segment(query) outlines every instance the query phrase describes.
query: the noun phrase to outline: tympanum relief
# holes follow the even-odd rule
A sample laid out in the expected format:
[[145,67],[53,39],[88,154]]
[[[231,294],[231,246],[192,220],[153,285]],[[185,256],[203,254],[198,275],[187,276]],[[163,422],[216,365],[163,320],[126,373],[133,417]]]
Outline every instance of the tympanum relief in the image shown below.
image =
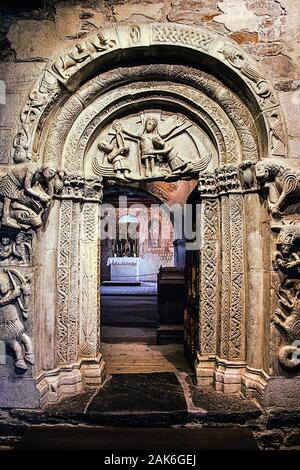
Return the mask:
[[91,153],[91,168],[96,175],[116,178],[125,181],[131,181],[143,179],[160,179],[171,180],[177,178],[189,178],[206,169],[213,159],[213,148],[207,137],[201,129],[183,116],[159,111],[148,111],[137,115],[129,116],[114,122],[101,133]]

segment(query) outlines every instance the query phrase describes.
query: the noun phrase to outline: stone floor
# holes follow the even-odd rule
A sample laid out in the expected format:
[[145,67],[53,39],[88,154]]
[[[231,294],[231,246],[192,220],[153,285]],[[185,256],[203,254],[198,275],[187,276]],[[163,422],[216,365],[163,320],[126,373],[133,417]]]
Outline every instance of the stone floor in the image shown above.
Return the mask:
[[27,449],[34,448],[51,448],[58,437],[61,446],[72,449],[121,448],[117,439],[121,439],[126,448],[134,448],[135,435],[143,436],[143,442],[147,443],[146,450],[152,445],[154,449],[165,449],[167,442],[171,448],[180,449],[180,438],[186,444],[186,448],[209,449],[219,448],[238,449],[255,448],[254,437],[260,448],[269,449],[298,449],[300,444],[300,413],[295,411],[281,410],[262,410],[256,401],[242,398],[237,395],[224,395],[208,387],[196,386],[190,373],[176,370],[176,372],[136,373],[122,373],[112,374],[102,388],[89,388],[80,394],[63,399],[57,404],[46,407],[42,410],[0,410],[0,447]]
[[184,372],[191,373],[190,367],[185,357],[182,344],[167,344],[163,345],[136,343],[124,343],[115,344],[107,343],[102,343],[102,352],[107,366],[108,374],[124,373],[141,373],[145,372],[149,373],[160,372]]
[[[183,353],[183,346],[178,344],[158,345],[124,343],[122,344],[103,344],[103,350],[109,373],[106,383],[100,388],[88,388],[83,392],[75,396],[62,399],[59,403],[45,407],[43,410],[0,410],[0,447],[23,449],[51,449],[59,438],[59,447],[71,449],[120,449],[124,448],[153,449],[181,449],[180,442],[184,443],[186,449],[254,449],[257,441],[260,448],[269,449],[286,448],[298,449],[300,444],[300,413],[296,410],[262,409],[255,400],[245,399],[237,395],[225,395],[215,391],[211,387],[195,386],[192,373]],[[136,436],[141,436],[143,441],[136,440]]]

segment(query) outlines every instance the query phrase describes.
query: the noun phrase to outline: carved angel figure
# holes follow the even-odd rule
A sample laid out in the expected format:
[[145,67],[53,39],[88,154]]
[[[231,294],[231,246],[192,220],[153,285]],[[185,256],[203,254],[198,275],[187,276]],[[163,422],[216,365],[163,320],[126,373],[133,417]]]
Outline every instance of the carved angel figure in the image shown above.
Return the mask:
[[[34,365],[34,356],[31,339],[25,332],[25,328],[23,323],[20,319],[20,313],[25,320],[27,318],[28,302],[30,291],[30,278],[24,278],[17,271],[11,270],[0,271],[0,339],[10,346],[14,354],[15,360],[15,366],[22,371],[28,370],[28,365]],[[19,280],[19,283],[16,282],[14,276]]]
[[169,166],[173,173],[178,173],[191,170],[192,166],[190,162],[182,160],[174,150],[172,145],[166,143],[166,139],[172,135],[175,130],[181,128],[179,133],[184,131],[183,125],[187,122],[184,118],[178,117],[175,125],[164,134],[160,134],[158,131],[158,122],[156,118],[152,117],[147,117],[142,134],[135,134],[124,129],[122,127],[120,123],[115,123],[112,127],[116,130],[121,131],[132,139],[139,141],[141,162],[145,167],[145,177],[152,177],[156,175],[156,165],[160,158],[164,159],[168,162]]
[[4,173],[0,174],[0,197],[2,200],[2,217],[1,222],[2,226],[18,229],[31,227],[36,229],[41,225],[42,221],[41,217],[42,213],[50,202],[53,195],[53,188],[51,182],[56,174],[56,170],[50,166],[44,167],[40,167],[33,163],[26,163],[13,166]]
[[270,204],[271,211],[273,216],[278,217],[282,215],[282,211],[290,198],[296,196],[300,196],[300,171],[298,170],[267,162],[260,162],[256,164],[256,175],[258,183],[262,185],[269,182],[274,182],[278,194],[278,198],[275,204]]

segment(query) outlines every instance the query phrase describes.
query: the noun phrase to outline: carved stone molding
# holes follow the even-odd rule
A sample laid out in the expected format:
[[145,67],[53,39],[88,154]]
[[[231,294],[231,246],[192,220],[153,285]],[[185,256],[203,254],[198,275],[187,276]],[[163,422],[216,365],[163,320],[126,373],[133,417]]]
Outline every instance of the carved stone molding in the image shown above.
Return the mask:
[[225,165],[211,173],[203,173],[199,175],[199,183],[198,187],[201,203],[201,226],[202,240],[200,252],[200,277],[201,281],[199,319],[199,349],[197,371],[198,380],[203,383],[212,383],[214,376],[217,389],[229,393],[241,390],[241,380],[245,365],[245,327],[246,323],[245,300],[246,293],[245,276],[246,268],[244,258],[245,254],[244,229],[244,192],[248,193],[248,187],[245,191],[242,186],[242,177],[239,165]]
[[228,354],[230,359],[234,359],[245,360],[245,277],[244,254],[245,250],[244,245],[244,219],[243,196],[239,194],[235,195],[231,194],[229,198],[230,232],[231,238],[231,288],[229,328],[229,341]]
[[199,344],[199,352],[201,356],[210,355],[215,355],[217,352],[217,318],[219,310],[219,237],[220,218],[219,211],[219,200],[207,198],[202,202],[201,209],[202,230],[201,257],[200,263],[201,267],[201,277],[200,281],[201,285],[200,292],[201,292],[200,305]]
[[[113,70],[93,79],[68,100],[57,114],[49,135],[45,148],[45,161],[59,161],[64,151],[66,139],[72,145],[67,145],[68,151],[65,158],[68,171],[80,170],[80,166],[76,167],[85,158],[86,148],[92,134],[98,126],[102,126],[102,121],[107,119],[107,111],[108,97],[111,103],[111,115],[121,107],[120,94],[116,93],[117,102],[112,106],[113,94],[109,94],[105,98],[103,93],[120,82],[119,87],[131,80],[136,80],[137,76],[144,80],[151,78],[152,80],[147,87],[133,83],[128,87],[124,87],[124,95],[133,96],[133,91],[147,93],[147,97],[155,100],[152,90],[156,81],[162,78],[174,81],[174,85],[165,90],[165,99],[168,98],[167,91],[174,93],[169,98],[174,103],[176,93],[179,108],[184,106],[187,110],[201,104],[203,110],[200,117],[211,130],[217,140],[220,161],[224,163],[241,159],[239,147],[235,144],[234,132],[227,133],[232,123],[239,137],[243,154],[245,158],[257,160],[259,156],[256,132],[253,119],[250,113],[240,99],[222,85],[219,81],[204,73],[188,67],[169,65],[142,66]],[[196,104],[193,98],[197,95],[189,93],[189,100],[193,100],[188,108],[181,100],[183,88],[181,84],[187,84],[200,90],[204,95],[208,95],[211,101],[198,94]],[[229,118],[227,126],[224,117],[220,121],[220,111],[213,102],[217,103]],[[155,89],[162,90],[166,88],[165,84],[161,82]],[[127,98],[122,106],[131,106]],[[104,107],[106,108],[105,114],[98,111]],[[211,117],[206,116],[207,110],[211,113]],[[225,140],[229,143],[229,147],[224,145]],[[212,120],[212,116],[219,116],[214,118],[215,124]],[[181,95],[177,94],[180,88]],[[104,96],[98,99],[99,95]],[[73,124],[76,120],[77,124]]]
[[37,149],[33,148],[34,134],[48,113],[55,100],[62,94],[65,87],[72,91],[78,88],[78,84],[88,77],[89,71],[99,67],[101,63],[109,61],[109,55],[121,50],[125,55],[127,50],[135,48],[148,48],[151,54],[151,46],[155,46],[156,51],[160,46],[172,48],[177,48],[179,52],[188,48],[203,56],[207,55],[215,64],[222,63],[231,75],[237,75],[243,84],[245,96],[252,100],[252,109],[258,108],[264,121],[268,140],[268,146],[267,153],[271,156],[286,156],[286,133],[281,111],[273,87],[255,62],[236,44],[224,40],[222,36],[203,27],[194,27],[185,25],[147,23],[139,25],[117,25],[102,32],[90,36],[70,50],[51,60],[42,76],[32,90],[21,112],[13,142],[14,148],[14,161],[19,162],[31,158],[35,160]]
[[57,318],[56,325],[56,349],[57,359],[59,363],[66,363],[69,359],[69,303],[70,289],[69,291],[70,281],[71,255],[71,240],[70,235],[72,232],[72,206],[73,202],[70,200],[62,200],[61,205],[59,228],[58,261],[57,262],[57,297],[56,314]]
[[94,356],[98,353],[99,349],[100,333],[99,334],[100,322],[99,316],[100,314],[100,280],[99,276],[100,256],[100,245],[98,240],[100,228],[99,227],[99,209],[97,205],[89,203],[83,206],[81,236],[82,241],[80,257],[81,261],[80,284],[81,299],[80,306],[80,354],[85,357]]
[[[64,139],[63,162],[64,167],[67,172],[81,172],[83,164],[89,174],[95,173],[99,176],[113,177],[124,180],[139,179],[141,175],[148,178],[144,170],[144,165],[140,168],[125,168],[129,163],[134,164],[133,159],[138,159],[137,152],[133,147],[132,134],[137,140],[143,135],[146,118],[154,117],[157,122],[157,132],[166,133],[168,122],[170,130],[174,126],[177,117],[183,119],[187,114],[192,114],[191,119],[185,118],[186,122],[171,136],[170,141],[166,141],[165,146],[161,151],[174,147],[163,158],[165,162],[163,170],[166,174],[160,175],[156,174],[156,178],[182,177],[187,178],[199,171],[203,171],[210,162],[209,153],[213,154],[211,159],[215,166],[219,165],[217,159],[223,164],[228,160],[236,162],[242,161],[242,155],[237,132],[233,124],[221,107],[201,93],[188,87],[159,81],[153,82],[124,85],[101,96],[77,116],[74,116],[74,124]],[[180,174],[175,172],[180,165],[174,164],[172,169],[168,162],[178,153],[178,159],[184,158],[183,151],[188,144],[190,148],[190,161],[185,154],[185,163]],[[114,128],[117,124],[114,117],[121,110],[125,116],[119,123],[126,131],[118,134],[124,145],[117,145]],[[123,160],[124,168],[117,176],[114,170],[113,163],[109,164],[109,160]],[[168,109],[171,103],[179,110],[172,116]],[[154,111],[150,113],[145,107],[146,102]],[[139,108],[139,113],[132,114],[132,108]],[[93,137],[99,133],[101,128],[99,140],[95,141]],[[164,107],[156,107],[159,101],[164,102]],[[49,158],[57,154],[49,151]],[[53,138],[59,130],[53,129]],[[49,144],[51,144],[52,135],[50,131],[49,138]],[[179,135],[181,141],[185,141],[180,149]],[[117,156],[115,152],[127,154]],[[215,136],[212,143],[211,135]],[[131,137],[125,134],[131,132]],[[205,133],[204,128],[210,130]],[[107,121],[111,121],[107,127]]]

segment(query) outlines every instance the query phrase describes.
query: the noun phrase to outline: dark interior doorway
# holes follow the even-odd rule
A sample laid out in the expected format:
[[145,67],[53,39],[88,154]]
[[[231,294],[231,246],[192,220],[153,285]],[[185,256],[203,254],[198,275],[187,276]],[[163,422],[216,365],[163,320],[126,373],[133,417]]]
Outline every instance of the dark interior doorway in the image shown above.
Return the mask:
[[[164,209],[160,209],[160,213],[153,211],[153,206],[162,203],[157,198],[145,191],[135,188],[120,186],[114,186],[105,191],[103,204],[113,208],[118,227],[114,238],[101,240],[101,334],[102,348],[109,371],[113,373],[128,371],[150,371],[184,370],[188,367],[184,358],[183,345],[183,326],[185,302],[185,268],[182,261],[185,247],[177,240],[170,214],[163,214]],[[130,239],[130,228],[127,232],[128,240],[121,239],[120,232],[123,223],[135,228],[139,234],[139,240],[133,243]],[[120,196],[127,199],[127,207],[143,206],[147,209],[126,212],[122,206],[124,202],[120,201]],[[162,229],[169,223],[168,236],[162,235]],[[148,236],[143,237],[141,233],[143,224]]]

